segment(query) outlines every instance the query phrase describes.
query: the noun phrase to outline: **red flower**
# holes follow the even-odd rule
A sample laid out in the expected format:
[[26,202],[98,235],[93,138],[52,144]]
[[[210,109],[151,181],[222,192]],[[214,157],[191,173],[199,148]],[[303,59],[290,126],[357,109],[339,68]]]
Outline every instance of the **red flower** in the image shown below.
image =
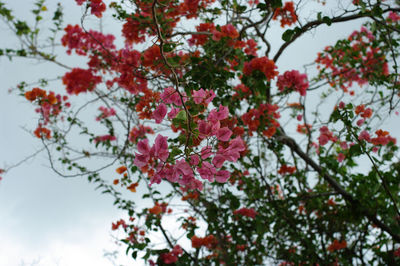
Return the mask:
[[278,71],[276,71],[277,68],[274,62],[274,61],[271,60],[264,56],[265,57],[255,58],[253,59],[249,62],[245,62],[244,65],[243,73],[248,76],[252,74],[253,71],[257,70],[263,72],[266,77],[269,80],[273,79],[274,77],[278,75]]
[[281,17],[280,21],[281,23],[281,27],[283,27],[286,25],[290,26],[291,25],[296,22],[298,17],[297,16],[295,12],[294,5],[294,3],[292,2],[286,2],[284,6],[281,8],[277,8],[274,13],[273,18],[273,20],[277,20],[279,16],[280,17]]
[[66,86],[67,93],[77,95],[83,92],[91,91],[95,89],[96,85],[100,83],[102,80],[100,76],[97,76],[93,75],[92,71],[79,68],[73,68],[71,72],[67,72],[62,79],[63,82]]
[[335,239],[331,245],[329,245],[328,249],[327,247],[328,251],[333,252],[337,250],[343,249],[347,247],[347,242],[344,240],[339,242],[339,241]]
[[239,215],[249,217],[253,219],[255,218],[255,217],[258,213],[252,208],[242,208],[237,210],[236,210],[232,213],[235,215]]

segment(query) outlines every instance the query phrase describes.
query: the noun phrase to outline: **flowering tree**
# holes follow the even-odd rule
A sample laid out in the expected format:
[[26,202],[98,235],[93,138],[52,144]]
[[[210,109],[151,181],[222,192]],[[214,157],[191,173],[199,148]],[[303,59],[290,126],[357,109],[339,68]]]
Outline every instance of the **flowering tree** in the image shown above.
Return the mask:
[[[122,0],[106,4],[101,0],[75,0],[83,9],[81,25],[63,25],[63,13],[61,5],[52,13],[50,48],[59,42],[56,33],[62,32],[61,43],[68,55],[85,58],[86,67],[68,66],[60,61],[45,42],[38,41],[43,31],[39,23],[48,12],[44,0],[37,0],[33,12],[36,22],[32,27],[28,22],[15,18],[5,4],[0,2],[0,16],[20,40],[21,49],[1,49],[0,54],[9,58],[22,57],[50,61],[67,69],[62,78],[63,94],[47,90],[48,80],[42,78],[40,86],[22,83],[17,86],[17,91],[35,106],[39,119],[33,134],[42,142],[54,171],[64,177],[85,176],[105,192],[113,196],[117,207],[127,211],[128,219],[117,219],[112,228],[126,233],[122,240],[133,258],[142,257],[148,264],[205,265],[305,265],[400,264],[399,155],[396,140],[385,130],[382,121],[398,113],[400,97],[398,66],[400,38],[400,7],[398,1],[341,1],[337,8],[318,1],[297,1],[133,0]],[[337,23],[360,20],[365,23],[345,39],[340,40],[316,54],[315,63],[304,62],[305,69],[280,70],[279,60],[291,45],[307,33],[324,25],[334,27]],[[85,17],[93,15],[100,19],[107,9],[122,26],[123,47],[118,47],[114,42],[119,36],[88,29],[85,25]],[[139,193],[151,205],[141,206],[133,202],[127,192]],[[109,167],[116,170],[114,179],[101,174]],[[277,28],[283,29],[279,36],[269,34]],[[302,17],[310,7],[313,12]],[[155,237],[164,239],[161,246]],[[167,221],[174,221],[174,226],[168,226]],[[270,43],[271,38],[283,40]]]

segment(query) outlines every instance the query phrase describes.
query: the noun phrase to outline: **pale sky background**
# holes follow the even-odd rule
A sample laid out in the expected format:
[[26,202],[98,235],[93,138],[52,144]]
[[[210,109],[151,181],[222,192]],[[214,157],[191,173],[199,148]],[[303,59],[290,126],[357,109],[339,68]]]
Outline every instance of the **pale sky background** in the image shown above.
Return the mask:
[[[112,206],[112,198],[94,190],[94,186],[84,178],[64,179],[58,176],[49,169],[45,154],[41,153],[34,159],[30,160],[7,173],[0,182],[0,265],[99,265],[112,265],[111,261],[104,257],[104,252],[112,252],[118,249],[111,236],[111,223],[126,215]],[[35,129],[36,116],[30,104],[22,98],[8,93],[8,89],[21,81],[34,81],[41,77],[53,77],[59,75],[64,70],[54,65],[42,64],[26,60],[15,60],[11,63],[5,58],[0,58],[0,168],[13,164],[41,148],[41,143],[22,128]],[[322,50],[327,44],[333,44],[337,38],[346,37],[355,29],[359,29],[360,21],[334,25],[333,27],[321,26],[312,34],[305,35],[286,51],[278,63],[280,72],[289,69],[303,70],[301,66],[314,60],[317,52]],[[63,1],[66,15],[65,23],[79,24],[81,8],[76,6],[74,0]],[[31,0],[4,0],[20,16],[26,17],[32,8]],[[0,23],[0,47],[17,44],[4,25]],[[119,249],[120,253],[117,262],[123,265],[142,265],[125,257],[124,249]],[[390,129],[394,137],[400,138],[399,127],[395,127],[393,121],[399,122],[399,117],[386,124],[385,129]],[[273,44],[281,41],[281,32],[270,35]],[[110,15],[105,14],[105,32],[107,32]],[[49,1],[49,10],[57,1]],[[60,87],[53,90],[60,92],[64,89]],[[65,58],[72,65],[72,58]]]

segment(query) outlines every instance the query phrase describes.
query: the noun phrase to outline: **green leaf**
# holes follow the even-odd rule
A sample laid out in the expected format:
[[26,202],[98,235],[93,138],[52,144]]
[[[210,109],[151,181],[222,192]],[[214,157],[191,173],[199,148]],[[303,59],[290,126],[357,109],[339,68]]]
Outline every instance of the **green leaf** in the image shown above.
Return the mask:
[[293,35],[294,35],[295,31],[291,29],[289,29],[285,31],[282,36],[282,41],[283,39],[286,43],[287,42],[291,40]]
[[332,24],[332,21],[330,17],[326,16],[325,15],[322,19],[322,23],[323,22],[329,26]]

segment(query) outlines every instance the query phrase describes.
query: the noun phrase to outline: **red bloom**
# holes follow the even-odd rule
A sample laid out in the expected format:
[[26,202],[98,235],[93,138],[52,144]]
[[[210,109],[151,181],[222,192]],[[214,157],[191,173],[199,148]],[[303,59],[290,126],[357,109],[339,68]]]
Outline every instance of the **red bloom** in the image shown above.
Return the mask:
[[258,213],[252,208],[242,208],[237,210],[236,210],[232,213],[235,215],[239,215],[249,217],[253,219],[255,218],[255,217]]
[[244,65],[243,73],[248,76],[252,74],[253,71],[257,70],[263,72],[266,77],[269,80],[273,79],[274,77],[278,75],[278,71],[276,71],[277,68],[274,62],[274,61],[271,60],[264,56],[265,57],[255,58],[253,59],[249,62],[245,62]]
[[124,173],[127,169],[127,167],[125,166],[121,166],[117,168],[116,171],[119,175],[120,174]]
[[97,76],[93,75],[92,71],[79,68],[73,68],[71,72],[67,72],[62,79],[63,82],[66,86],[67,93],[77,95],[83,92],[91,91],[95,89],[96,85],[100,83],[102,80],[100,76]]
[[344,240],[339,242],[339,241],[335,239],[331,245],[329,245],[328,249],[327,247],[328,251],[333,252],[337,250],[343,249],[347,247],[347,242]]
[[178,261],[178,256],[182,254],[183,252],[182,248],[178,245],[176,245],[171,252],[161,254],[160,257],[166,265],[167,264],[172,264]]
[[51,131],[48,129],[41,126],[43,125],[39,125],[34,132],[35,136],[38,138],[43,138],[50,139],[51,137]]
[[281,92],[288,91],[295,91],[299,92],[301,96],[305,96],[306,95],[306,91],[309,86],[309,84],[307,80],[307,75],[305,74],[300,74],[298,70],[294,70],[290,71],[286,71],[283,75],[279,75],[278,77],[277,84],[278,87]]
[[288,174],[292,174],[296,171],[296,167],[292,166],[282,165],[278,171],[279,174],[284,175]]
[[277,20],[279,16],[280,17],[281,17],[280,21],[281,23],[281,27],[283,27],[286,25],[290,26],[291,25],[296,22],[298,17],[297,16],[295,12],[294,5],[294,3],[292,2],[286,2],[284,6],[281,8],[277,8],[274,13],[273,18],[273,20]]

